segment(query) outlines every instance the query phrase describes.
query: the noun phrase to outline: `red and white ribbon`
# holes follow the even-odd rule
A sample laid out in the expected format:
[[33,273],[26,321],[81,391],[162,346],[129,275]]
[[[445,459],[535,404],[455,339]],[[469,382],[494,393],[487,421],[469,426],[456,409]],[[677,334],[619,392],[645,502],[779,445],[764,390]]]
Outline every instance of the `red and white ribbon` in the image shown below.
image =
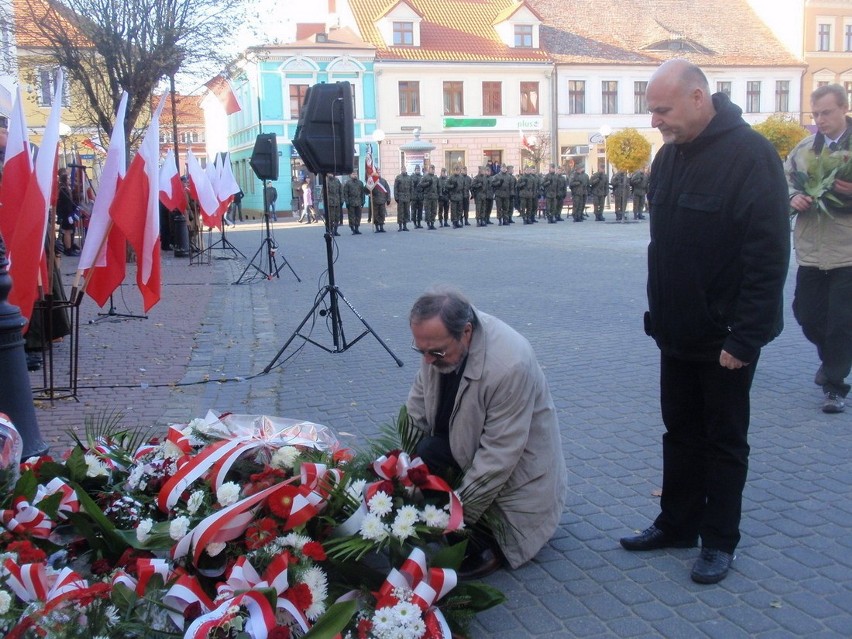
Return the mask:
[[244,629],[251,639],[267,639],[268,633],[276,624],[275,611],[265,596],[258,591],[248,591],[224,602],[214,610],[196,619],[189,627],[184,635],[184,639],[207,639],[213,630],[234,619],[239,613],[239,609],[243,607],[249,612]]
[[182,630],[185,624],[184,615],[185,609],[196,602],[200,605],[202,613],[207,613],[214,609],[215,605],[205,592],[201,585],[194,576],[184,574],[180,576],[163,597],[163,603],[176,626]]
[[24,497],[17,497],[13,503],[13,508],[0,512],[0,521],[9,531],[21,534],[25,534],[39,538],[45,538],[49,537],[54,526],[54,522],[41,510],[36,506],[29,503]]

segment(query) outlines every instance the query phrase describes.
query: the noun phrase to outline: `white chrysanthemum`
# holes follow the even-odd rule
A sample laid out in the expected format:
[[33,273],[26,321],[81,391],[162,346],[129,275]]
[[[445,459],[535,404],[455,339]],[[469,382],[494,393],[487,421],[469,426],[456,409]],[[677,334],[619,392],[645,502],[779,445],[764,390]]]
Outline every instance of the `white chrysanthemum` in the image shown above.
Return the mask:
[[161,452],[163,457],[170,460],[175,460],[181,458],[185,453],[175,444],[168,440],[165,440],[161,445]]
[[314,621],[322,615],[326,609],[325,601],[328,594],[327,590],[328,584],[327,578],[325,572],[317,566],[313,566],[304,572],[302,576],[302,581],[309,587],[312,597],[312,602],[305,612],[305,614],[309,620]]
[[362,538],[375,541],[381,541],[387,538],[389,532],[387,526],[382,522],[380,518],[373,514],[367,514],[362,521],[360,531]]
[[398,517],[391,525],[391,535],[401,541],[404,541],[415,534],[415,526],[409,523],[400,521]]
[[406,524],[415,525],[419,520],[421,515],[419,510],[415,506],[405,505],[398,510],[395,521],[401,524]]
[[108,476],[109,472],[106,466],[94,455],[86,454],[85,459],[87,466],[86,476],[92,478],[104,476]]
[[390,607],[385,607],[376,610],[372,620],[374,633],[379,637],[388,632],[389,631],[393,631],[397,626],[396,616],[395,615]]
[[187,501],[187,511],[191,514],[195,514],[203,503],[204,497],[204,493],[201,491],[193,491]]
[[383,517],[391,512],[393,504],[389,495],[382,491],[378,491],[373,496],[368,503],[369,512],[379,517]]
[[0,615],[5,615],[9,611],[11,604],[12,599],[10,594],[4,590],[0,590]]
[[150,532],[153,526],[154,522],[150,518],[140,521],[136,529],[136,536],[138,541],[143,543],[148,540]]
[[190,421],[185,430],[189,431],[193,431],[199,434],[204,435],[209,433],[210,427],[206,420],[203,418],[195,418]]
[[446,528],[449,523],[449,514],[444,510],[436,507],[430,504],[425,506],[421,516],[422,521],[428,526],[434,528]]
[[392,609],[393,613],[400,624],[408,626],[416,621],[414,620],[421,618],[421,609],[416,605],[407,601],[400,601]]
[[117,608],[113,605],[108,605],[104,612],[107,623],[110,626],[115,626],[120,620],[120,614]]
[[311,541],[310,537],[293,533],[288,533],[287,535],[277,538],[277,542],[284,547],[290,547],[295,549],[301,551],[305,544]]
[[296,461],[298,459],[300,452],[296,447],[290,446],[285,446],[276,450],[272,456],[270,463],[272,467],[288,470],[293,469]]
[[213,542],[208,544],[205,548],[206,553],[211,557],[214,557],[218,555],[223,551],[224,551],[227,545],[226,543],[218,542]]
[[190,523],[190,519],[185,516],[179,516],[172,520],[169,525],[169,535],[173,540],[178,541],[184,537],[185,537],[189,529]]
[[133,467],[128,476],[126,483],[129,490],[140,490],[140,484],[144,476],[144,465],[138,465]]
[[216,492],[217,500],[224,508],[235,503],[239,498],[240,489],[239,485],[233,482],[226,482],[219,487]]

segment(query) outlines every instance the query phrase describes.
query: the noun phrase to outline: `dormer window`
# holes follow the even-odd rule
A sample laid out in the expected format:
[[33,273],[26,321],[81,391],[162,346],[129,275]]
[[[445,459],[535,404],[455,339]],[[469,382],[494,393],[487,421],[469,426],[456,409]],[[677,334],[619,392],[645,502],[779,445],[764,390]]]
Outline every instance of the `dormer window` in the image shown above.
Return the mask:
[[413,22],[393,22],[393,46],[414,46],[414,26]]
[[514,48],[533,48],[533,25],[525,24],[516,24],[514,27]]

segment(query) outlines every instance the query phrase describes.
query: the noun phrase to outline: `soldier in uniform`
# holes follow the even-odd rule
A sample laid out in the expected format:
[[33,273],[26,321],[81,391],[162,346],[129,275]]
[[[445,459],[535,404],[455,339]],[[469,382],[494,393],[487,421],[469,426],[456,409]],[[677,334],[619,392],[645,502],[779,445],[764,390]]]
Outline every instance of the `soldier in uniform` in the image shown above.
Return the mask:
[[493,188],[491,184],[491,177],[496,174],[493,172],[494,166],[490,161],[486,166],[487,171],[486,178],[486,199],[485,203],[486,215],[486,224],[493,224],[490,218],[494,203],[494,195]]
[[339,236],[338,227],[342,222],[342,187],[341,183],[335,176],[326,175],[326,186],[327,192],[326,196],[328,209],[327,213],[327,217],[331,234],[335,236]]
[[630,183],[633,199],[633,219],[645,219],[644,212],[645,201],[647,193],[649,179],[645,171],[639,169],[630,176]]
[[572,195],[572,209],[574,222],[580,222],[584,220],[584,213],[587,195],[588,195],[589,177],[584,171],[584,167],[580,165],[575,170],[570,181],[569,185]]
[[477,227],[487,226],[489,212],[486,207],[489,184],[489,175],[487,166],[481,166],[478,173],[472,180],[470,189],[471,193],[474,198],[476,214],[476,223]]
[[611,186],[614,198],[614,204],[615,208],[616,220],[621,221],[626,219],[626,212],[627,204],[630,192],[629,177],[624,171],[618,171],[611,177]]
[[381,176],[370,193],[372,216],[375,233],[385,233],[384,226],[387,211],[386,206],[390,198],[390,188],[388,182]]
[[448,177],[446,168],[442,168],[438,180],[438,219],[440,227],[449,227],[449,218],[450,202],[447,187],[447,183]]
[[469,226],[469,212],[471,195],[470,190],[472,179],[468,174],[468,170],[466,166],[463,166],[461,170],[461,174],[463,181],[463,195],[462,200],[463,222],[465,226]]
[[347,209],[349,226],[353,234],[361,234],[359,229],[361,221],[364,196],[367,191],[365,185],[359,179],[357,170],[353,170],[348,181],[343,185],[343,200]]
[[604,172],[599,170],[590,176],[589,181],[589,189],[593,204],[595,219],[597,221],[604,221],[603,213],[606,195],[608,194],[609,186],[607,178]]
[[453,170],[453,175],[446,180],[445,186],[447,195],[451,205],[451,216],[453,229],[463,227],[463,212],[464,184],[464,179],[461,173],[461,167],[457,166]]
[[407,169],[403,164],[401,173],[396,176],[394,184],[394,198],[397,204],[397,213],[398,231],[409,231],[407,224],[409,220],[409,210],[412,193],[412,177],[407,173]]
[[561,186],[558,173],[554,164],[550,164],[548,173],[543,176],[541,184],[544,194],[546,206],[545,210],[548,223],[555,223],[559,214],[559,207]]
[[514,174],[514,166],[509,164],[507,172],[512,183],[512,205],[509,214],[509,224],[514,223],[513,219],[512,219],[514,211],[521,212],[520,205],[520,197],[517,185],[517,178]]
[[534,223],[537,208],[538,192],[538,181],[531,166],[527,166],[522,174],[518,177],[517,184],[517,189],[520,200],[520,210],[524,225]]
[[425,208],[425,214],[428,230],[436,230],[434,226],[438,204],[439,188],[439,180],[435,173],[435,169],[434,165],[430,165],[427,174],[423,175],[419,182],[418,189],[422,197]]
[[420,181],[423,177],[421,166],[417,164],[411,177],[411,211],[410,218],[416,228],[422,228],[424,201],[422,192],[419,188]]
[[557,167],[557,176],[559,187],[557,214],[555,220],[559,222],[563,221],[562,212],[564,207],[564,203],[568,193],[568,179],[562,166]]
[[508,166],[502,165],[499,173],[491,177],[491,184],[494,194],[497,207],[497,216],[499,225],[509,225],[512,211],[515,184],[514,179],[508,172]]

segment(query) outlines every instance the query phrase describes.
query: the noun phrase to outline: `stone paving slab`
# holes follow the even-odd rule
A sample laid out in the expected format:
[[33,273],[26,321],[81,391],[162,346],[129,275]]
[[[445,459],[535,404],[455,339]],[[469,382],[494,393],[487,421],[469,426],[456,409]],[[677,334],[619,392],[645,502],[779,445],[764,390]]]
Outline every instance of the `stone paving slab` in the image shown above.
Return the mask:
[[[411,351],[407,315],[411,302],[430,285],[449,283],[466,292],[477,306],[504,319],[529,338],[546,373],[559,414],[570,494],[558,531],[532,562],[515,571],[500,571],[487,580],[507,593],[508,603],[481,616],[474,629],[475,637],[822,637],[852,637],[852,484],[850,414],[826,415],[820,411],[821,392],[811,381],[818,360],[789,312],[794,278],[788,278],[786,330],[764,350],[753,384],[751,469],[745,493],[742,540],[731,575],[718,586],[698,586],[687,576],[697,549],[634,554],[619,549],[617,537],[645,526],[657,514],[662,432],[658,398],[659,352],[642,330],[645,293],[647,223],[623,224],[586,222],[397,233],[391,219],[386,233],[351,236],[344,226],[333,247],[337,287],[380,338],[369,333],[343,353],[331,353],[297,336],[268,375],[262,373],[308,312],[327,279],[323,228],[290,223],[273,225],[278,257],[285,256],[301,282],[282,264],[281,277],[233,285],[247,265],[244,260],[214,259],[210,266],[193,267],[166,257],[164,298],[147,319],[104,324],[81,337],[81,349],[98,355],[101,387],[81,389],[80,402],[38,408],[42,429],[60,441],[59,428],[98,406],[130,407],[129,420],[160,432],[168,421],[185,421],[210,409],[304,418],[333,427],[348,445],[363,442],[395,417],[413,378],[419,355]],[[249,257],[263,240],[260,224],[243,224],[227,236]],[[334,351],[328,315],[315,315],[300,333]],[[341,304],[344,341],[350,344],[364,329],[359,319]],[[149,388],[105,388],[110,384],[148,382]],[[379,338],[405,363],[397,368]],[[85,386],[99,386],[90,371]]]

